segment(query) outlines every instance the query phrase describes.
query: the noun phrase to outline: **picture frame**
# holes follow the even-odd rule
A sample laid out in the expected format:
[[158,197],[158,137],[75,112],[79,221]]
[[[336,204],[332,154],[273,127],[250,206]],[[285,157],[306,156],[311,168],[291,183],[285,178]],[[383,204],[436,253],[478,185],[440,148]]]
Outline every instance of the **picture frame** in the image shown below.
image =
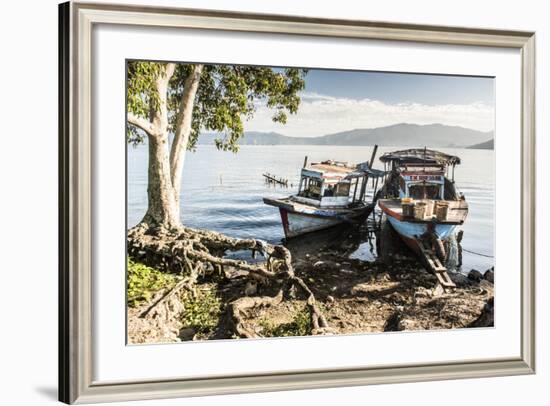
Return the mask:
[[[98,402],[317,388],[530,374],[535,372],[535,83],[535,33],[527,32],[363,21],[339,20],[189,9],[70,2],[59,5],[59,310],[59,400],[66,403]],[[94,161],[92,143],[93,110],[92,91],[94,77],[92,71],[93,28],[102,24],[118,26],[189,28],[206,30],[358,39],[518,49],[521,59],[521,165],[519,169],[521,181],[521,237],[519,277],[521,281],[520,338],[520,356],[487,360],[464,359],[456,362],[393,365],[389,366],[343,367],[270,373],[188,378],[103,381],[94,381],[93,366],[94,362],[92,294],[93,280],[92,251],[94,223],[92,166]]]

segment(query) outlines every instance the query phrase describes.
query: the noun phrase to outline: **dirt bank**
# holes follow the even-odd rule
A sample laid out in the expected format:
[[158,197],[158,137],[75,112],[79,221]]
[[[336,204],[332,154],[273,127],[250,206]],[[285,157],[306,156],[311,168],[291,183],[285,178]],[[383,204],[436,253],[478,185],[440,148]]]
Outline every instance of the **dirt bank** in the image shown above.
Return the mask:
[[[296,254],[293,258],[295,274],[305,281],[315,296],[334,334],[376,333],[389,331],[445,329],[492,326],[493,285],[492,281],[475,276],[471,279],[459,273],[450,275],[458,287],[451,292],[443,292],[437,285],[435,276],[424,270],[413,257],[394,255],[390,261],[367,262],[355,259],[349,259],[347,250],[338,252],[329,249],[312,254]],[[129,321],[128,330],[130,343],[170,342],[191,340],[235,338],[227,308],[228,303],[245,295],[260,297],[275,297],[280,289],[272,283],[251,284],[249,279],[236,274],[229,278],[208,278],[199,281],[197,285],[201,293],[211,304],[199,310],[201,298],[182,299],[184,309],[167,322],[157,323],[153,320],[138,317],[146,305],[129,309]],[[252,309],[244,314],[245,320],[259,336],[291,336],[312,334],[307,316],[305,295],[290,288],[283,300],[277,305]]]

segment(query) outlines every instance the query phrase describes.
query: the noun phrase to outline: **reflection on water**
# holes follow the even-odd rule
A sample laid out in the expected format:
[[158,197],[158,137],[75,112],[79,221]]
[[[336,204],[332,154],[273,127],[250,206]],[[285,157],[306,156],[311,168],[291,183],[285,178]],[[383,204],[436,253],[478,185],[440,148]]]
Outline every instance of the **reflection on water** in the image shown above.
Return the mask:
[[[187,153],[184,169],[181,202],[182,221],[190,227],[210,229],[241,238],[258,238],[274,243],[280,243],[284,237],[278,210],[263,204],[262,197],[284,197],[297,192],[300,169],[307,154],[310,162],[332,159],[357,163],[367,161],[372,153],[372,147],[348,146],[242,146],[239,154],[217,151],[214,146],[200,145],[195,153]],[[459,190],[464,193],[469,204],[469,214],[464,227],[464,238],[461,245],[467,250],[493,256],[494,224],[494,155],[492,150],[440,149],[445,152],[460,156],[463,163],[456,168],[456,180]],[[145,213],[147,205],[147,146],[128,147],[128,225],[132,226],[139,222]],[[376,243],[374,237],[362,232],[359,237],[350,232],[333,230],[326,239],[328,245],[344,245],[354,258],[372,260],[376,254]],[[484,270],[493,266],[493,258],[478,256],[465,251],[463,255],[463,268]],[[263,176],[265,171],[289,180],[289,187],[282,187],[266,183]],[[319,243],[307,241],[296,241],[290,249],[305,251],[319,249]],[[385,152],[399,149],[399,147],[379,147],[378,157]],[[375,250],[370,250],[372,242]]]
[[355,251],[354,251],[348,256],[352,259],[358,259],[369,262],[372,262],[376,260],[378,255],[376,247],[376,241],[373,241],[373,239],[369,239],[365,242],[362,242]]

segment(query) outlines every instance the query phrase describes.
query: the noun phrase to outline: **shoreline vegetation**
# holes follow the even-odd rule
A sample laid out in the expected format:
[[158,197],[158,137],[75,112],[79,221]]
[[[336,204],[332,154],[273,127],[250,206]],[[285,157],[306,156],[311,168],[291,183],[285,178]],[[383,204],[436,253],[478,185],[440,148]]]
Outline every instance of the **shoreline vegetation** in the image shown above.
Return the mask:
[[[263,247],[273,254],[269,261],[227,259],[222,245],[236,249],[257,249],[255,240],[239,240],[207,231],[186,229],[174,232],[159,231],[145,236],[133,228],[129,233],[128,292],[128,340],[130,344],[157,343],[220,339],[304,336],[328,334],[353,334],[395,331],[430,330],[493,326],[494,269],[484,273],[473,270],[467,275],[452,272],[451,277],[457,286],[453,291],[445,292],[438,286],[436,278],[402,247],[396,246],[373,262],[348,258],[354,247],[353,242],[329,246],[313,251],[290,249],[288,257],[275,253],[279,246]],[[218,240],[216,244],[224,253],[198,260],[196,255],[178,249],[178,238],[184,235]],[[202,270],[194,274],[181,264],[189,260]],[[225,257],[223,266],[207,261]],[[352,241],[358,236],[349,234],[342,239]],[[290,260],[290,272],[280,262]],[[273,275],[266,276],[264,270],[273,269]],[[272,262],[272,267],[266,267],[266,262]]]

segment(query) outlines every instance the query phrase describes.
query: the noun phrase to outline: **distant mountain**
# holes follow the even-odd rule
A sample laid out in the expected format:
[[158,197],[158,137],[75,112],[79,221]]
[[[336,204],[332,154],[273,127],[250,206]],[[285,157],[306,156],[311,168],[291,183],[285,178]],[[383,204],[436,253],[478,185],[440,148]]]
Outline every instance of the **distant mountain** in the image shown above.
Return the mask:
[[[322,137],[291,137],[273,132],[245,132],[243,137],[239,141],[239,145],[317,145],[317,140]],[[223,139],[223,135],[208,133],[199,135],[198,144],[214,144],[214,140],[217,138]]]
[[[290,137],[274,132],[245,132],[243,137],[239,141],[239,145],[302,145],[313,144],[313,142],[307,142],[315,140],[304,137]],[[223,139],[223,135],[208,133],[199,135],[198,144],[214,144],[214,140],[217,138]]]
[[[266,133],[260,132],[246,132],[240,141],[240,145],[327,145],[366,146],[377,144],[381,146],[417,146],[440,147],[455,147],[462,148],[474,145],[493,137],[493,132],[483,132],[457,126],[450,126],[439,124],[422,125],[402,123],[390,126],[366,129],[357,129],[315,137],[291,137],[273,132]],[[202,134],[198,139],[198,144],[213,144],[217,134]]]
[[490,139],[490,140],[467,147],[469,149],[494,149],[494,139]]

